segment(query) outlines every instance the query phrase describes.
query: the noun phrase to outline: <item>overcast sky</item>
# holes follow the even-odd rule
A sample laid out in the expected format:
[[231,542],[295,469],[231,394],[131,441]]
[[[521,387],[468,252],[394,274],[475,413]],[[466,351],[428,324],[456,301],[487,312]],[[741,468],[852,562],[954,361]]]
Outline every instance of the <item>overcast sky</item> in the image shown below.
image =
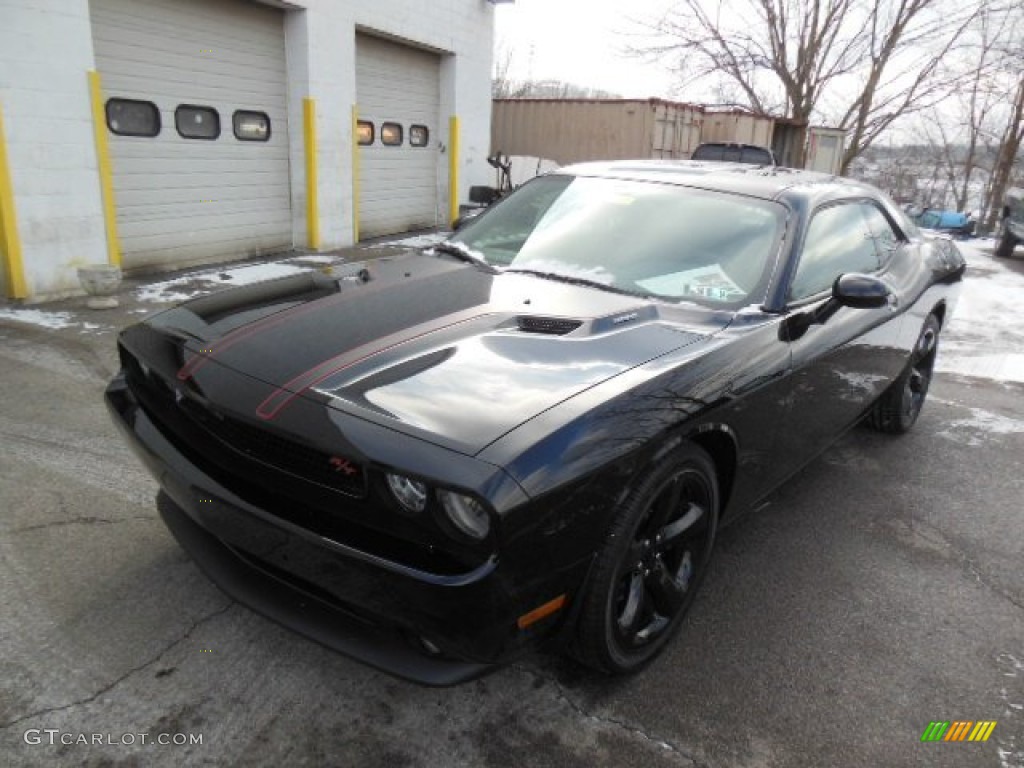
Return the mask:
[[[500,65],[509,56],[508,77],[513,80],[556,80],[603,90],[628,98],[660,97],[684,102],[712,104],[716,97],[711,83],[682,85],[667,67],[627,54],[624,49],[643,40],[643,23],[651,24],[662,17],[673,4],[672,0],[515,0],[511,2],[499,2],[495,9],[495,64]],[[840,86],[834,85],[821,98],[819,105],[825,114],[816,121],[828,125],[836,111],[830,100]],[[888,134],[890,138],[901,136],[901,123],[897,123]]]
[[671,96],[672,78],[662,67],[624,55],[621,51],[637,32],[636,20],[658,18],[672,0],[517,0],[513,3],[497,4],[495,15],[496,46],[495,61],[502,60],[507,53],[511,56],[509,77],[514,80],[559,80],[612,92],[626,97]]

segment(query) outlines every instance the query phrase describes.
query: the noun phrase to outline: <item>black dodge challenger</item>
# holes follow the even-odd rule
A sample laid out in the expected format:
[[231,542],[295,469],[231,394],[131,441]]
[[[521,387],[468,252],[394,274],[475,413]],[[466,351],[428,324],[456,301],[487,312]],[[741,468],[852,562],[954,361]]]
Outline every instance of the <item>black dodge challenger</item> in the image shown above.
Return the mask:
[[531,181],[431,249],[359,264],[343,274],[308,273],[196,298],[124,331],[118,340],[122,368],[105,393],[110,411],[161,486],[157,505],[169,529],[212,580],[239,601],[339,651],[401,676],[429,684],[452,684],[478,675],[545,639],[595,667],[608,672],[633,672],[658,655],[678,629],[709,564],[717,529],[754,504],[861,420],[884,432],[902,433],[914,425],[928,390],[941,329],[953,310],[966,264],[951,240],[925,238],[881,192],[850,180],[786,169],[723,164],[641,161],[577,165]]

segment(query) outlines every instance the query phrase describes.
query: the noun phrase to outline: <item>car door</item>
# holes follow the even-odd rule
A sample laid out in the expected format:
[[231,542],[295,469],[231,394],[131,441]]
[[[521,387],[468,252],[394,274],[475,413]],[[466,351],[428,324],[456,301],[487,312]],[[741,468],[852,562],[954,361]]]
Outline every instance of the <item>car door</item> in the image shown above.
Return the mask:
[[[886,266],[897,235],[889,226],[888,233],[871,227],[885,217],[870,200],[846,200],[817,209],[810,219],[788,295],[788,313],[783,328],[788,337],[791,355],[787,417],[777,447],[789,466],[804,464],[855,423],[898,375],[905,362],[905,353],[900,347],[900,327],[902,317],[896,292],[887,306],[870,309],[830,305],[832,284],[843,273],[874,274],[886,280]],[[810,322],[817,316],[822,322]]]

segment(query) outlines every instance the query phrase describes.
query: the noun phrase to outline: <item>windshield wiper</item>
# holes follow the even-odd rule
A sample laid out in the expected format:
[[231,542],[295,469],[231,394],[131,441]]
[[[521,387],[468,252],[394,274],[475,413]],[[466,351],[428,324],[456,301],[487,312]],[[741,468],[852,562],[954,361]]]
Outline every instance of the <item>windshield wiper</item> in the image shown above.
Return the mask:
[[523,268],[505,268],[502,272],[509,273],[526,274],[571,284],[589,287],[615,293],[649,298],[650,294],[632,291],[616,286],[585,278],[561,273]]
[[436,252],[443,253],[457,257],[461,260],[481,267],[493,273],[497,273],[498,270],[487,262],[479,252],[461,243],[449,241],[443,241],[425,249],[425,253],[432,253]]

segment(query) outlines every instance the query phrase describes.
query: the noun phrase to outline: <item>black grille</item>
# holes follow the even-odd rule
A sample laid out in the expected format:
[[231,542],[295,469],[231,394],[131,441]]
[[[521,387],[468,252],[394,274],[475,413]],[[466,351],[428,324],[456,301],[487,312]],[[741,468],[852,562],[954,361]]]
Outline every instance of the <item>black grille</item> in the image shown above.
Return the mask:
[[335,456],[260,428],[211,411],[185,397],[179,405],[189,417],[222,443],[241,454],[350,495],[361,497],[366,495],[366,477],[364,468],[354,461],[345,457]]
[[565,335],[582,326],[582,321],[571,319],[528,316],[518,318],[518,328],[524,332],[552,335]]

